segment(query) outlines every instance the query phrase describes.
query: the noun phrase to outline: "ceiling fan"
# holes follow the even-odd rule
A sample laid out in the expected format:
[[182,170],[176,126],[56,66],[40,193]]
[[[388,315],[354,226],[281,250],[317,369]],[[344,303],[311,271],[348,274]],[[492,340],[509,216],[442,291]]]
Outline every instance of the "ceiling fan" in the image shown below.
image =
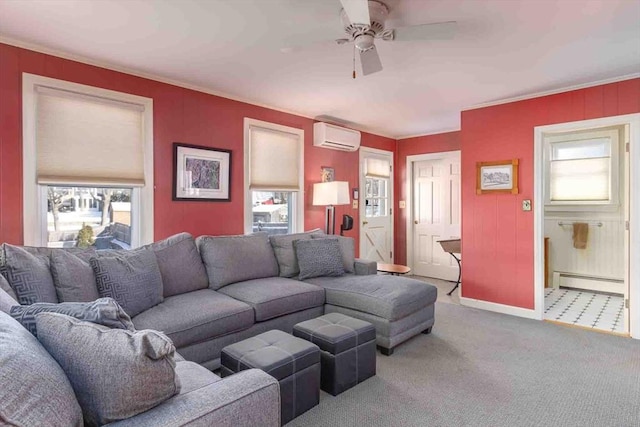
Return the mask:
[[[359,53],[363,75],[368,75],[381,71],[383,67],[375,45],[375,39],[380,39],[386,41],[403,41],[447,39],[453,37],[456,26],[456,21],[432,23],[389,29],[385,28],[385,22],[389,12],[387,5],[377,0],[340,0],[342,5],[341,16],[345,31],[349,37],[335,40],[339,44],[344,44],[352,42]],[[283,52],[292,51],[288,47]],[[354,69],[353,78],[357,77]]]

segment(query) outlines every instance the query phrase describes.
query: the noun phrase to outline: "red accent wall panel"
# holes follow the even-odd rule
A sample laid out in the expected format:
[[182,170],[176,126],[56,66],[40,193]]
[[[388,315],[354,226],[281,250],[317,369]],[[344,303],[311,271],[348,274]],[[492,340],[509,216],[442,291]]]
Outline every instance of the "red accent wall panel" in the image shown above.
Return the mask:
[[394,246],[395,258],[395,262],[401,264],[406,264],[407,260],[406,255],[407,230],[406,223],[408,214],[406,209],[399,209],[399,200],[407,200],[407,183],[411,178],[406,169],[407,156],[413,155],[460,150],[461,145],[460,132],[456,131],[439,134],[423,136],[399,140],[397,143],[397,149],[395,159],[395,200],[394,207],[396,214],[394,218],[395,224],[395,242]]
[[[312,147],[314,120],[183,88],[7,45],[0,45],[0,242],[23,244],[22,201],[22,72],[30,73],[152,98],[154,103],[154,178],[155,182],[154,223],[155,240],[186,230],[194,235],[209,234],[243,234],[243,185],[243,124],[246,117],[303,129],[305,133],[305,229],[324,226],[324,208],[312,206],[312,183],[320,181],[320,166],[335,167],[336,179],[349,181],[351,187],[358,187],[358,153],[349,153]],[[232,150],[231,202],[172,202],[173,141]],[[362,133],[362,145],[394,151],[396,143],[393,139]],[[349,205],[336,208],[338,220],[346,212],[357,218],[357,213]],[[357,225],[347,235],[358,238],[359,229]]]
[[[462,112],[461,146],[462,152],[462,282],[462,296],[470,298],[529,309],[534,309],[534,294],[533,213],[521,211],[521,200],[533,198],[533,169],[534,127],[551,124],[640,112],[640,78],[511,103],[466,111]],[[476,162],[519,158],[519,194],[475,195],[475,174]]]

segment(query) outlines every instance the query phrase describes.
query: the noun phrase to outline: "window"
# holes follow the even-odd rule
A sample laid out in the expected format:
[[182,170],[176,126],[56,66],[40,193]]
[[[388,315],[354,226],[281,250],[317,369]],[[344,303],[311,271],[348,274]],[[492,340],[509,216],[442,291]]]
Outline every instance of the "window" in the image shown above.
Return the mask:
[[373,217],[386,216],[388,213],[388,179],[366,177],[365,186],[365,217]]
[[47,205],[47,247],[81,247],[94,246],[98,249],[119,248],[130,249],[132,243],[131,234],[132,188],[109,188],[58,186],[47,185],[46,189]]
[[302,130],[245,118],[245,229],[247,233],[265,230],[268,234],[284,234],[301,231],[304,225],[303,216],[303,147],[304,135]]
[[364,164],[365,172],[365,217],[376,217],[387,216],[389,213],[389,179],[391,170],[391,166],[388,160],[374,157],[367,157]]
[[573,132],[560,135],[553,135],[544,137],[547,143],[547,166],[548,180],[546,201],[548,205],[617,205],[619,198],[619,177],[618,154],[619,138],[617,129],[604,129]]
[[129,248],[153,241],[153,214],[152,103],[150,99],[32,75],[23,74],[24,188],[24,244],[40,246],[61,247],[94,245],[99,248],[119,247]]

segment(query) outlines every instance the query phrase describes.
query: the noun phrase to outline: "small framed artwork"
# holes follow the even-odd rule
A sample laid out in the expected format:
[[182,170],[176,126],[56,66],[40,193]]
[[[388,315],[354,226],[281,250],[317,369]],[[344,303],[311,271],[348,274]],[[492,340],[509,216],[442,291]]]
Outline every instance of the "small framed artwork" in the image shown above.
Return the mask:
[[335,168],[322,166],[321,169],[321,182],[330,182],[334,181],[335,177],[335,173],[334,169]]
[[230,201],[231,151],[229,150],[198,146],[174,142],[173,201]]
[[518,194],[518,168],[519,162],[517,158],[512,160],[485,162],[478,162],[476,165],[477,173],[476,194],[497,193],[503,193]]

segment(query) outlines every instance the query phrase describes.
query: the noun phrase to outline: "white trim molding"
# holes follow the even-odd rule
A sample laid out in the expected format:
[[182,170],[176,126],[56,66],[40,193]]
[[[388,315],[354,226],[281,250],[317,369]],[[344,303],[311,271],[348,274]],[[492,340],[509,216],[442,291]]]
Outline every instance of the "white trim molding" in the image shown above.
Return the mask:
[[472,106],[463,108],[462,111],[466,111],[516,102],[541,97],[577,90],[624,81],[634,79],[640,77],[640,73],[635,73],[606,79],[555,89],[544,91],[536,92],[520,96],[502,99],[474,105]]
[[[413,270],[413,217],[414,213],[413,204],[413,163],[418,161],[445,159],[445,158],[457,156],[461,159],[461,150],[450,151],[413,155],[407,156],[405,173],[406,179],[406,186],[405,209],[407,211],[406,218],[406,224],[405,228],[406,234],[405,238],[406,242],[406,265]],[[459,286],[460,294],[462,294],[462,282]]]
[[460,302],[463,306],[485,310],[504,314],[536,320],[538,317],[535,310],[528,309],[512,306],[475,299],[464,297],[460,297]]
[[397,141],[413,138],[423,137],[437,135],[448,133],[456,132],[460,132],[461,130],[459,127],[455,128],[436,131],[420,134],[413,135],[403,136],[396,138]]
[[629,125],[629,176],[630,188],[628,192],[629,196],[629,230],[627,240],[629,244],[627,280],[629,284],[629,333],[632,338],[640,339],[640,187],[640,113],[624,115],[535,127],[534,132],[534,197],[533,201],[534,221],[534,299],[536,318],[542,320],[544,316],[544,255],[543,251],[544,225],[544,159],[543,155],[544,143],[544,133],[553,132],[567,132],[601,127],[625,125]]
[[142,188],[134,187],[132,194],[132,203],[138,202],[139,209],[134,209],[132,213],[132,248],[154,242],[154,195],[153,130],[153,100],[148,98],[41,76],[27,73],[22,73],[22,85],[23,107],[22,111],[23,133],[23,239],[25,245],[38,246],[46,246],[46,215],[41,214],[47,202],[46,195],[42,195],[42,187],[36,183],[36,113],[37,103],[36,88],[42,86],[77,93],[81,95],[103,98],[143,106],[144,145],[144,168],[145,184]]
[[295,232],[302,232],[304,229],[304,202],[305,198],[304,175],[304,148],[305,144],[304,131],[305,130],[245,117],[244,120],[244,157],[243,161],[244,169],[244,189],[243,193],[244,201],[244,227],[246,235],[252,233],[253,218],[252,207],[252,198],[249,197],[250,191],[250,147],[250,134],[251,127],[258,127],[270,130],[297,135],[300,144],[299,173],[299,183],[300,191],[293,192],[293,196],[296,210],[296,215],[292,220],[291,229]]

